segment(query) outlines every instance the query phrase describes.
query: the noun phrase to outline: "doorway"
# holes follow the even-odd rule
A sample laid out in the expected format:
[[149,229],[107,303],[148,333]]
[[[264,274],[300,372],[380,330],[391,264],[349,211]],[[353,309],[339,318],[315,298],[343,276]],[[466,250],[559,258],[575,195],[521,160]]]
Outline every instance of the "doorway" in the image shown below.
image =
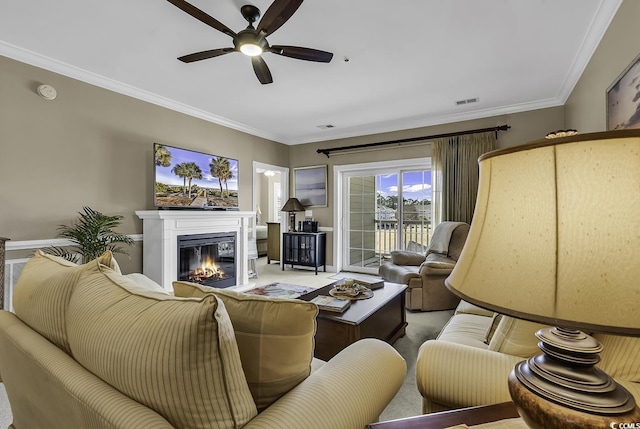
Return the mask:
[[[288,197],[289,189],[289,168],[253,161],[253,198],[252,206],[256,214],[252,237],[256,238],[256,245],[258,252],[258,257],[266,256],[267,237],[267,223],[281,223],[281,232],[286,225],[287,218],[280,210]],[[276,239],[280,242],[280,236]]]

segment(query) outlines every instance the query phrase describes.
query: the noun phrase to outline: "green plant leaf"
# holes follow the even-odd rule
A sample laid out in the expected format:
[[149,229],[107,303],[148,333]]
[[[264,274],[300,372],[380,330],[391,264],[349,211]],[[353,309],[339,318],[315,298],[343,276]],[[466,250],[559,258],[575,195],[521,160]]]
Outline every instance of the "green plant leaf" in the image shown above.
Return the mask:
[[101,256],[105,251],[110,250],[114,253],[128,254],[127,250],[117,244],[122,244],[133,245],[133,239],[127,235],[115,232],[114,229],[121,225],[123,216],[117,215],[111,216],[105,215],[89,207],[84,206],[73,226],[63,225],[58,226],[58,233],[57,237],[66,239],[73,243],[70,247],[71,251],[59,248],[50,252],[61,252],[59,256],[69,259],[61,254],[68,254],[77,253],[82,255],[82,263],[87,262]]

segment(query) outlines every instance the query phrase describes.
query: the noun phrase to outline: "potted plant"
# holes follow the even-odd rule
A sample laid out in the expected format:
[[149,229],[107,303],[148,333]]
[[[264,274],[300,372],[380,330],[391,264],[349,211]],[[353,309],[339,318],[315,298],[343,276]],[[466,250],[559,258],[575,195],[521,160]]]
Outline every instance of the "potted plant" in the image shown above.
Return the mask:
[[129,245],[133,244],[133,239],[127,235],[118,233],[113,230],[121,224],[123,216],[117,215],[109,216],[85,206],[73,226],[59,225],[57,238],[64,238],[72,242],[72,246],[64,247],[51,246],[42,250],[48,253],[76,263],[85,263],[98,257],[108,250],[115,254],[117,253],[128,255],[128,251],[120,245],[124,244]]

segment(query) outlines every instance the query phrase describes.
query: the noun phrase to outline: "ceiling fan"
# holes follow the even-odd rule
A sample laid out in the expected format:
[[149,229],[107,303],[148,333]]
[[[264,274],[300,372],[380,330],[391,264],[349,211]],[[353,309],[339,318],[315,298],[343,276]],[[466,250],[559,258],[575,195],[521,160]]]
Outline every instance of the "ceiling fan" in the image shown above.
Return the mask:
[[309,48],[281,45],[270,46],[265,38],[274,32],[284,24],[292,16],[304,0],[275,0],[268,9],[256,27],[252,26],[260,16],[260,12],[258,8],[252,5],[245,5],[241,7],[241,13],[249,24],[246,29],[236,33],[220,22],[198,8],[183,0],[168,0],[169,2],[195,18],[219,31],[232,37],[234,47],[213,49],[181,56],[178,60],[188,63],[216,57],[233,52],[241,52],[251,57],[252,65],[257,78],[263,84],[268,84],[273,82],[271,73],[266,63],[261,56],[262,53],[268,52],[296,59],[329,63],[334,55],[329,52]]

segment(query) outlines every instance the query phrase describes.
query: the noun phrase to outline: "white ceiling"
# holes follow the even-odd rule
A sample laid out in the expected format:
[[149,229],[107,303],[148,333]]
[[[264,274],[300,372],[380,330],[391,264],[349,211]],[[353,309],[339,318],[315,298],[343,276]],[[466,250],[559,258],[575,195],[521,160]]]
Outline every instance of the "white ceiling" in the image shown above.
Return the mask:
[[[335,53],[330,64],[302,61],[267,53],[263,56],[273,74],[274,84],[260,85],[253,72],[249,58],[237,53],[185,65],[176,57],[203,50],[233,46],[230,38],[197,20],[163,0],[3,0],[0,4],[0,54],[12,58],[261,137],[288,144],[296,144],[406,129],[563,105],[623,0],[306,0],[288,22],[268,37],[269,43],[316,48]],[[264,13],[272,0],[191,0],[193,4],[237,32],[247,27],[239,8],[250,1]],[[455,101],[477,97],[479,102],[456,107]],[[336,127],[328,129],[318,128],[326,123]]]

